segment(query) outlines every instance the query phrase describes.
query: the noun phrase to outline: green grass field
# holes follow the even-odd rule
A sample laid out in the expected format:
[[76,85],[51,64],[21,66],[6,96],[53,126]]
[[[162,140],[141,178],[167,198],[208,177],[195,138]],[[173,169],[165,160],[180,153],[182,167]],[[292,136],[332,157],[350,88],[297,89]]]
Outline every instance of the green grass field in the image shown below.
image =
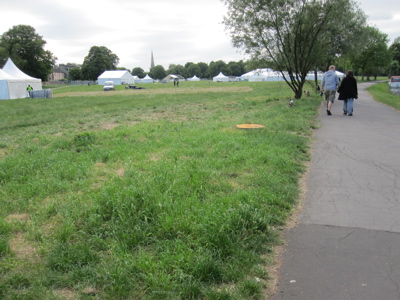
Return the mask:
[[[0,299],[261,299],[268,288],[268,267],[272,247],[279,242],[279,231],[299,198],[299,179],[306,170],[312,133],[322,99],[315,94],[297,101],[290,109],[287,103],[293,94],[284,83],[216,83],[207,82],[181,82],[179,88],[170,84],[146,84],[144,90],[126,90],[120,85],[116,91],[103,92],[101,86],[66,87],[55,89],[53,99],[23,99],[0,102],[0,280]],[[237,129],[236,124],[264,124],[262,129]]]

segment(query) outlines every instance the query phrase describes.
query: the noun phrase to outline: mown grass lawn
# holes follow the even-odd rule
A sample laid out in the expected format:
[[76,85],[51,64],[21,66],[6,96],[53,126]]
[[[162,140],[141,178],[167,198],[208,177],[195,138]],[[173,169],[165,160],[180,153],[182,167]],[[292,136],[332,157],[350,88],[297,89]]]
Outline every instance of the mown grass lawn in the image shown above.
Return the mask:
[[[100,86],[65,87],[54,90],[54,98],[0,101],[0,299],[262,299],[268,284],[268,255],[278,240],[278,232],[297,201],[299,194],[299,180],[306,168],[305,164],[309,159],[309,148],[321,98],[315,94],[297,101],[290,109],[287,103],[293,94],[284,83],[215,83],[207,82],[181,82],[179,88],[169,84],[147,84],[144,90],[127,90],[119,86],[116,91],[103,92]],[[265,125],[263,129],[246,130],[238,129],[234,125],[248,123]]]

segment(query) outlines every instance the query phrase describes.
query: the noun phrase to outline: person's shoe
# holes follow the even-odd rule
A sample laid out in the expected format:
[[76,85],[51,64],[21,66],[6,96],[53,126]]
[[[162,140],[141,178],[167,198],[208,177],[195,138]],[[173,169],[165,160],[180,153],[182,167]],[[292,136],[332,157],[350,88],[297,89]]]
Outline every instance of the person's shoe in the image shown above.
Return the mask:
[[345,109],[343,113],[345,116],[347,113],[347,111]]
[[327,115],[332,115],[331,111],[329,110],[327,110]]
[[352,116],[354,114],[348,114],[348,116]]

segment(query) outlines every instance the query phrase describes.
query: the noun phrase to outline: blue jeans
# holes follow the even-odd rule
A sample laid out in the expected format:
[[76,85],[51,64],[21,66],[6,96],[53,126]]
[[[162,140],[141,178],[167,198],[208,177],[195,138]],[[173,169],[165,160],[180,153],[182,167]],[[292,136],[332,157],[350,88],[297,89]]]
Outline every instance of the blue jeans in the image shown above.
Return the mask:
[[343,111],[348,113],[349,114],[353,114],[353,108],[354,98],[350,98],[348,99],[343,101]]

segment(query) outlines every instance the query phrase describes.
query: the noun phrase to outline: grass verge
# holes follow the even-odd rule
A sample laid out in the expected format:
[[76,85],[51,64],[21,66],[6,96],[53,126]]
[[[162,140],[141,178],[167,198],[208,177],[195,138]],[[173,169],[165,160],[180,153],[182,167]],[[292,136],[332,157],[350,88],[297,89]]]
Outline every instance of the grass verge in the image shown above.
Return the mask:
[[372,85],[367,89],[368,91],[376,101],[380,102],[392,107],[397,110],[400,110],[400,96],[394,94],[390,92],[390,87],[387,82],[381,82],[383,83],[379,83]]
[[[8,299],[261,299],[268,280],[265,257],[277,242],[277,231],[283,226],[299,195],[299,179],[309,158],[309,144],[321,99],[317,94],[295,102],[294,107],[288,108],[288,100],[292,93],[283,83],[239,83],[183,82],[177,88],[170,85],[145,85],[145,94],[119,87],[116,92],[102,92],[99,86],[61,88],[54,91],[54,99],[25,99],[0,102],[0,200],[3,208],[0,215],[0,298]],[[262,124],[266,128],[250,130],[237,129],[235,125],[244,123]]]

